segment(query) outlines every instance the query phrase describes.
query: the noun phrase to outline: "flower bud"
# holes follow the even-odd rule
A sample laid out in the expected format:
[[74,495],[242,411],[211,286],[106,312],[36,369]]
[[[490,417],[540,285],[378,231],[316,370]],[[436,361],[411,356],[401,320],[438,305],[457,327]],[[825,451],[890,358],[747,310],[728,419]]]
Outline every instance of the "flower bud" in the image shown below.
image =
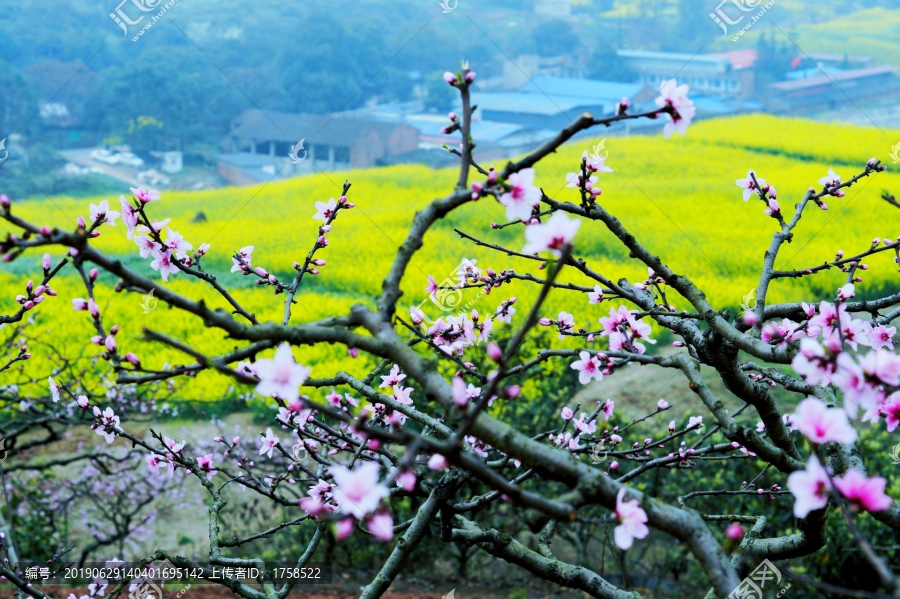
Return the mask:
[[124,356],[125,360],[136,367],[140,367],[141,363],[139,358],[133,353],[129,353]]
[[97,268],[94,268],[89,271],[89,278],[91,281],[95,281],[98,277],[99,273]]

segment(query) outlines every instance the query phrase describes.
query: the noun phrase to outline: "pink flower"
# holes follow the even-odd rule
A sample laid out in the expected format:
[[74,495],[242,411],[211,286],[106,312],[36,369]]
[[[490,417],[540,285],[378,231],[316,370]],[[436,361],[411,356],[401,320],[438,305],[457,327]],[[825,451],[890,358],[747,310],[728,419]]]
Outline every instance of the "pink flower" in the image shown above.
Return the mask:
[[341,395],[332,389],[330,394],[326,395],[325,400],[330,404],[335,407],[341,407]]
[[835,173],[833,169],[829,169],[828,174],[817,182],[827,188],[834,187],[841,184],[842,180],[840,176]]
[[382,509],[366,519],[367,529],[377,539],[384,542],[390,541],[394,538],[393,525],[393,519],[387,509]]
[[815,339],[803,338],[800,343],[800,350],[792,360],[792,367],[798,374],[802,375],[809,384],[813,385],[830,384],[837,367],[835,361],[829,358],[822,347]]
[[98,414],[99,410],[95,408],[95,414],[100,420],[100,424],[95,430],[96,433],[104,437],[107,443],[110,444],[114,441],[116,434],[115,430],[118,426],[120,422],[119,416],[115,415],[111,407],[107,407],[103,412]]
[[727,527],[725,535],[729,539],[734,540],[738,540],[742,538],[745,532],[743,527],[738,523],[733,523]]
[[648,536],[649,530],[646,524],[648,520],[647,514],[638,504],[637,500],[624,501],[626,487],[621,487],[617,493],[615,514],[620,523],[614,530],[614,539],[617,546],[623,550],[628,550],[632,545],[635,538],[642,539]]
[[408,492],[412,492],[414,490],[416,483],[416,476],[414,472],[407,470],[399,475],[396,480],[396,484]]
[[267,428],[265,436],[262,440],[262,444],[259,450],[259,455],[267,455],[268,458],[272,458],[272,454],[276,446],[279,442],[279,438],[273,435],[271,428]]
[[593,153],[589,154],[586,149],[583,153],[582,158],[585,163],[588,170],[595,172],[614,172],[613,169],[605,165],[606,155],[602,155]]
[[857,437],[857,433],[849,423],[846,411],[838,409],[829,409],[820,399],[813,397],[809,397],[800,402],[790,422],[805,436],[814,443],[819,444],[828,442],[853,443]]
[[205,473],[208,479],[210,479],[218,472],[213,468],[212,459],[212,454],[207,454],[197,458],[198,467]]
[[150,454],[146,456],[146,461],[150,470],[159,476],[160,472],[159,469],[161,464],[159,457],[154,454]]
[[769,216],[776,217],[781,214],[780,207],[777,201],[773,198],[768,198],[768,208],[764,210],[764,213]]
[[598,304],[602,301],[604,296],[603,291],[601,287],[597,285],[594,286],[594,291],[588,293],[589,304]]
[[851,283],[847,283],[837,290],[837,296],[840,301],[845,301],[851,298],[855,297],[855,286]]
[[168,281],[168,275],[179,272],[178,268],[172,260],[172,250],[168,250],[162,253],[157,253],[157,258],[150,263],[151,268],[159,271],[164,281]]
[[542,195],[541,190],[533,184],[535,174],[533,169],[529,168],[509,175],[508,182],[512,189],[500,196],[499,202],[507,208],[506,215],[509,220],[517,219],[527,222],[531,219],[532,208],[540,202]]
[[[736,180],[736,185],[743,189],[743,199],[746,203],[755,193],[757,193],[755,185],[753,181],[753,177],[756,173],[752,170],[749,170],[746,177],[741,179]],[[757,182],[761,186],[765,184],[765,179],[757,178]]]
[[143,203],[147,203],[159,200],[160,197],[158,191],[154,190],[147,190],[143,188],[130,188],[130,190],[137,199]]
[[887,432],[893,432],[900,423],[900,391],[889,396],[884,404],[880,407],[880,411],[886,418]]
[[795,498],[794,509],[795,517],[804,518],[812,511],[824,508],[827,504],[831,485],[826,472],[815,455],[809,457],[806,469],[791,473],[788,478],[787,487]]
[[[252,261],[252,253],[254,249],[254,246],[247,246],[242,248],[238,253],[241,258],[248,268],[251,265]],[[236,257],[232,257],[233,265],[230,272],[236,272],[241,271],[243,267]]]
[[[586,419],[588,415],[584,412],[581,412],[578,419],[572,421],[574,428],[580,432],[578,433],[592,434],[596,431],[597,425],[596,419],[587,423]],[[575,448],[571,446],[577,444],[577,438],[575,438],[575,444],[570,444],[570,448]]]
[[96,319],[99,317],[100,313],[98,306],[93,298],[89,298],[87,302],[87,310],[92,317]]
[[355,521],[351,518],[346,518],[339,521],[335,524],[336,534],[338,540],[342,540],[351,535],[355,527]]
[[299,400],[299,386],[305,382],[310,373],[310,369],[295,362],[290,345],[283,343],[278,348],[273,359],[259,359],[255,364],[255,368],[260,381],[256,388],[257,393],[264,396],[276,395],[285,401],[292,402]]
[[378,482],[380,466],[373,462],[363,462],[352,471],[341,465],[333,465],[328,468],[334,479],[336,486],[333,496],[339,512],[360,519],[376,510],[381,499],[389,496],[390,492],[387,487]]
[[430,470],[434,470],[438,471],[446,469],[449,465],[448,460],[443,456],[439,454],[435,454],[428,460],[427,465]]
[[563,419],[567,421],[571,419],[573,417],[574,413],[569,407],[563,407],[561,414],[562,419]]
[[106,348],[109,352],[115,352],[117,348],[115,337],[113,335],[109,335],[104,339],[104,344]]
[[333,197],[327,203],[317,202],[315,204],[317,211],[313,216],[313,220],[319,220],[326,222],[330,219],[337,209],[337,205]]
[[876,378],[885,384],[893,387],[900,386],[900,357],[892,352],[882,349],[878,349],[870,352],[860,360],[860,365],[867,374]]
[[124,195],[120,195],[121,216],[123,222],[127,228],[127,239],[133,239],[134,229],[139,221],[139,212],[133,208]]
[[390,373],[386,376],[381,376],[382,380],[380,387],[392,387],[398,384],[407,377],[406,375],[400,373],[400,369],[398,365],[394,364],[391,369]]
[[55,403],[59,402],[60,396],[60,389],[58,385],[53,379],[52,377],[48,377],[49,388],[50,390],[53,402]]
[[868,333],[868,339],[873,349],[880,349],[885,346],[892,350],[894,349],[892,338],[896,333],[896,327],[887,327],[884,325],[879,324]]
[[452,394],[454,402],[458,407],[463,408],[467,406],[469,400],[466,388],[466,384],[460,377],[454,377],[452,383]]
[[609,421],[614,411],[614,407],[615,403],[611,399],[607,399],[603,407],[602,412],[606,421]]
[[[840,326],[840,316],[838,308],[833,304],[823,301],[821,301],[818,314],[809,319],[809,325],[821,327],[825,338],[829,337],[834,329]],[[844,313],[845,307],[840,306],[840,313]]]
[[81,298],[73,298],[72,302],[74,310],[79,311],[86,311],[87,309],[88,303],[85,299]]
[[703,417],[701,416],[696,417],[690,417],[689,422],[687,428],[691,428],[698,424],[697,429],[694,429],[699,435],[701,432]]
[[183,259],[186,255],[186,252],[192,250],[193,248],[192,244],[186,241],[181,234],[166,227],[166,231],[167,237],[165,241],[167,247],[175,252],[176,256]]
[[185,441],[178,442],[174,440],[164,436],[164,444],[171,452],[176,454],[181,453],[185,445]]
[[579,353],[580,360],[573,362],[569,367],[579,372],[579,381],[583,386],[593,379],[599,381],[603,379],[602,369],[602,365],[596,357],[590,355],[586,350]]
[[526,244],[522,251],[527,254],[531,254],[548,250],[555,255],[560,257],[562,248],[572,242],[582,223],[579,219],[571,219],[562,212],[557,212],[551,216],[545,224],[539,224],[528,226],[525,230]]
[[120,213],[109,209],[108,201],[104,200],[97,205],[90,203],[89,208],[92,220],[96,222],[100,218],[100,224],[106,224],[113,227]]
[[[583,180],[581,173],[569,173],[566,175],[567,187],[570,188],[579,188],[582,186]],[[598,180],[598,176],[590,176],[585,184],[586,189],[591,190]]]
[[669,403],[664,399],[660,399],[657,404],[657,409],[662,410],[668,409],[669,405]]
[[833,479],[834,485],[843,496],[848,499],[854,509],[873,512],[885,510],[892,505],[892,499],[884,493],[887,481],[882,477],[877,477],[868,478],[856,469],[849,469],[843,477]]
[[88,398],[84,395],[78,395],[76,399],[76,403],[82,408],[86,408],[89,406],[89,402]]
[[455,74],[449,71],[445,71],[443,75],[443,79],[449,84],[454,86],[458,84],[458,80]]
[[676,80],[663,81],[660,87],[660,94],[656,99],[657,106],[661,108],[670,105],[674,110],[674,114],[665,113],[669,120],[664,127],[664,134],[667,139],[676,131],[683,136],[696,113],[693,103],[687,96],[689,86],[685,84],[678,86]]
[[162,248],[161,244],[152,240],[148,235],[140,234],[133,237],[134,241],[138,247],[141,257],[145,259],[149,257],[151,254],[155,256]]

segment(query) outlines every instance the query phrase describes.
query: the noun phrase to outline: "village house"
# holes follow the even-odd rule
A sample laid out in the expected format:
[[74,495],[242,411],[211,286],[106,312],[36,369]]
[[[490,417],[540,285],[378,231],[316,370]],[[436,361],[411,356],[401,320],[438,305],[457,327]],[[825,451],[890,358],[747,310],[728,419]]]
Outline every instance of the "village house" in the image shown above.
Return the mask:
[[[235,185],[247,185],[277,178],[376,166],[382,158],[416,150],[419,144],[419,132],[407,123],[390,123],[355,114],[317,115],[255,110],[247,110],[235,119],[228,135],[220,144],[221,154],[217,157],[218,173]],[[302,147],[297,147],[293,155],[291,149],[302,142]]]

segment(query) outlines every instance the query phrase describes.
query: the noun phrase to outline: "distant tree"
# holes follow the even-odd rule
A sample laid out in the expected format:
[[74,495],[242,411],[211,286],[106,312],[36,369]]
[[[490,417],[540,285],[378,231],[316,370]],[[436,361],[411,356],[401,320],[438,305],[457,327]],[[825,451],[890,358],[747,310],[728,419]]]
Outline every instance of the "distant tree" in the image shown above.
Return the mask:
[[580,48],[581,42],[569,22],[562,20],[553,20],[539,24],[531,33],[531,43],[534,53],[547,57],[564,55]]
[[34,93],[32,89],[20,71],[0,58],[0,96],[3,100],[0,110],[0,139],[4,139],[11,133],[17,132],[36,116],[38,108]]
[[160,49],[147,50],[138,60],[121,67],[108,68],[101,72],[100,81],[86,111],[85,127],[120,137],[139,151],[149,151],[171,145],[173,139],[180,147],[190,142],[216,142],[227,130],[231,118],[250,103],[219,70],[211,66],[201,54],[185,49]]
[[638,74],[629,69],[625,61],[619,57],[615,49],[606,44],[600,44],[591,54],[586,72],[587,78],[611,81],[630,82],[635,82],[638,78]]
[[781,44],[776,40],[764,34],[759,39],[757,46],[758,55],[755,72],[756,76],[756,85],[761,89],[768,84],[784,80],[788,72],[792,70],[792,61],[798,54],[797,50],[785,44]]
[[446,111],[451,109],[454,101],[457,96],[452,89],[448,86],[439,73],[428,74],[424,79],[426,94],[424,100],[425,109],[434,109],[438,111]]

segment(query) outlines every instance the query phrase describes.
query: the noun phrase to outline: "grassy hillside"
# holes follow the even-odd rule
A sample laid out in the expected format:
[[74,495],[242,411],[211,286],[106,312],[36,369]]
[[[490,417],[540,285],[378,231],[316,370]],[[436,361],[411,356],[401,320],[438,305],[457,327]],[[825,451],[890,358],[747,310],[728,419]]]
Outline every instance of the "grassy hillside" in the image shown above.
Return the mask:
[[[786,29],[785,23],[801,18],[796,9],[807,12],[809,3],[791,4],[783,1],[775,5],[767,14],[790,36],[790,41],[777,29],[771,26],[753,28],[745,34],[740,42],[740,47],[745,48],[755,47],[759,35],[766,34],[779,43],[792,48],[796,45],[798,54],[810,54],[817,53],[872,57],[877,64],[900,65],[900,11],[880,7],[868,8],[854,12],[842,10],[831,16],[827,10],[818,17],[828,19],[823,22],[803,24]],[[720,50],[734,50],[734,45],[728,36],[716,44]]]
[[[692,126],[686,137],[666,141],[661,137],[610,138],[606,143],[614,173],[601,175],[602,201],[638,238],[677,271],[692,278],[718,307],[737,306],[743,294],[755,286],[756,274],[776,225],[758,201],[744,203],[734,181],[752,168],[778,188],[778,198],[786,212],[830,167],[848,179],[873,155],[884,159],[900,133],[822,124],[760,115],[709,121]],[[338,196],[343,177],[332,173],[255,187],[164,194],[161,202],[150,205],[153,218],[172,218],[172,226],[196,246],[208,241],[213,247],[206,263],[249,309],[264,318],[280,319],[282,297],[252,285],[253,278],[229,273],[231,251],[254,244],[253,262],[286,279],[293,260],[302,260],[313,241],[316,229],[314,202]],[[293,323],[315,320],[359,302],[372,304],[392,258],[416,211],[452,188],[455,173],[405,165],[343,174],[354,183],[350,195],[358,208],[342,214],[329,236],[331,245],[320,254],[329,262],[299,297]],[[878,198],[883,187],[900,192],[900,178],[890,171],[852,187],[844,198],[830,200],[830,210],[808,209],[793,242],[782,251],[779,267],[799,268],[823,262],[841,248],[850,253],[866,248],[873,236],[900,236],[896,211]],[[503,209],[489,199],[463,207],[430,232],[408,272],[400,313],[425,300],[426,273],[440,280],[452,275],[461,257],[478,259],[478,266],[533,271],[533,266],[460,241],[453,228],[520,250],[523,243],[521,228],[490,230],[490,221],[503,222]],[[99,297],[108,324],[121,324],[120,348],[138,353],[149,367],[160,367],[164,361],[183,362],[179,356],[131,340],[145,326],[168,332],[210,355],[234,347],[218,333],[161,306],[149,315],[142,314],[139,296],[116,297],[113,279],[101,279]],[[35,332],[64,352],[93,356],[100,351],[83,345],[90,334],[88,315],[74,312],[68,301],[85,293],[71,271],[54,285],[61,295],[37,309]],[[644,279],[647,271],[628,256],[600,224],[584,224],[576,241],[577,253],[610,278]],[[565,188],[565,174],[575,169],[581,153],[593,141],[579,141],[539,164],[537,181],[551,197],[576,201],[576,190]],[[14,204],[16,213],[43,224],[73,228],[77,214],[87,215],[88,200],[56,198]],[[839,273],[828,273],[808,280],[777,283],[770,296],[775,300],[828,297],[840,283]],[[2,268],[0,310],[11,310],[13,298],[28,277],[40,271],[36,252]],[[344,348],[298,349],[298,357],[312,364],[314,375],[325,375],[339,366],[356,372],[365,365],[347,360]],[[105,229],[96,244],[103,251],[151,273],[120,225]],[[586,299],[554,293],[546,311],[553,314],[565,307],[581,326],[596,326],[596,320],[609,306],[588,306]],[[892,257],[882,254],[872,260],[861,291],[865,295],[897,283]],[[483,313],[514,294],[524,302],[536,292],[532,285],[502,288],[475,303]],[[176,274],[169,280],[172,288],[224,306],[212,291]],[[214,396],[222,389],[203,375],[189,387],[191,396]],[[582,282],[574,273],[564,273],[561,279]],[[204,222],[192,222],[199,211],[209,219]],[[33,368],[47,367],[35,359]]]

